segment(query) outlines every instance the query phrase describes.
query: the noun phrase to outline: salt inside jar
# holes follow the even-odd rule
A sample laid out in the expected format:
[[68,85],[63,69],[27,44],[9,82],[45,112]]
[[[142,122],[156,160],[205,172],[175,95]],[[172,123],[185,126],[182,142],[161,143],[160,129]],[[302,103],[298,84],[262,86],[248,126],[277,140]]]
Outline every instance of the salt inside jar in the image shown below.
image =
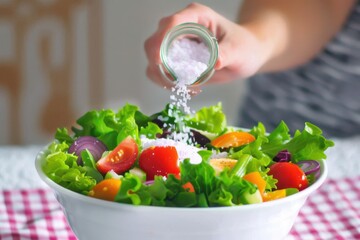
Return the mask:
[[184,84],[188,86],[196,86],[201,84],[210,79],[214,72],[214,67],[218,57],[218,44],[216,39],[208,29],[202,25],[195,23],[184,23],[174,27],[168,32],[164,38],[160,48],[160,56],[162,63],[160,65],[160,69],[165,79],[166,79],[175,84]]

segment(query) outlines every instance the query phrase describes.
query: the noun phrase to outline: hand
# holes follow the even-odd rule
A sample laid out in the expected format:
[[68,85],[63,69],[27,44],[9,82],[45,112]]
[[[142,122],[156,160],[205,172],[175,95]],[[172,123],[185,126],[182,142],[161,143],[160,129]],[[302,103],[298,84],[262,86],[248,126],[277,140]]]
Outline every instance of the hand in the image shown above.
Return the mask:
[[266,61],[270,53],[256,36],[248,29],[225,18],[208,7],[196,3],[192,3],[184,9],[170,16],[164,18],[159,22],[159,26],[157,30],[151,37],[147,39],[144,46],[148,60],[147,76],[156,83],[166,87],[170,87],[171,83],[164,79],[161,74],[158,66],[161,62],[160,57],[160,46],[162,41],[168,30],[177,25],[187,22],[193,22],[201,24],[208,28],[214,35],[217,39],[219,44],[219,56],[215,68],[215,73],[209,82],[214,83],[223,83],[231,81],[237,78],[245,78],[250,76],[257,72]]

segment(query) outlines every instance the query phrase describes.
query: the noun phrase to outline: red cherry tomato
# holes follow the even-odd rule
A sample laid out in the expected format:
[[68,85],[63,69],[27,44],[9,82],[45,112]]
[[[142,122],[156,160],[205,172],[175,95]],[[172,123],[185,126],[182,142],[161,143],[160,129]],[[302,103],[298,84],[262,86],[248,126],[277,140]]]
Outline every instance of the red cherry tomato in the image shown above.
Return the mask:
[[150,147],[144,150],[140,155],[139,161],[139,165],[142,170],[146,172],[147,176],[147,180],[153,180],[155,175],[166,176],[169,174],[174,174],[176,175],[180,173],[180,170],[178,164],[178,154],[176,148],[172,146],[153,146],[155,147]]
[[304,189],[308,186],[308,182],[305,174],[300,167],[295,164],[288,162],[279,162],[270,166],[270,170],[267,174],[274,176],[272,177],[278,180],[278,181],[276,185],[278,190],[279,189],[292,188],[297,188],[299,191]]
[[96,164],[97,169],[100,173],[105,174],[109,171],[112,170],[118,174],[121,174],[125,172],[130,169],[135,162],[137,158],[138,154],[138,147],[134,139],[130,137],[127,137],[112,151],[105,157],[99,160]]

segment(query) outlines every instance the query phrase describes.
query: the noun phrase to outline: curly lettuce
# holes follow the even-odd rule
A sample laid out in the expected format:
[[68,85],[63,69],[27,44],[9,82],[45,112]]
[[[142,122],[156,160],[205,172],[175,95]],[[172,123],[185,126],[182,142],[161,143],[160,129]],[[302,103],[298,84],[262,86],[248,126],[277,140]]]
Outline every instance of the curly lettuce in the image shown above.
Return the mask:
[[49,146],[45,155],[45,159],[44,163],[43,168],[44,173],[51,179],[58,184],[66,188],[79,193],[86,194],[96,185],[96,180],[92,177],[87,175],[87,172],[85,168],[77,165],[77,157],[73,154],[67,153],[68,145],[64,142],[60,143],[56,142],[52,142]]

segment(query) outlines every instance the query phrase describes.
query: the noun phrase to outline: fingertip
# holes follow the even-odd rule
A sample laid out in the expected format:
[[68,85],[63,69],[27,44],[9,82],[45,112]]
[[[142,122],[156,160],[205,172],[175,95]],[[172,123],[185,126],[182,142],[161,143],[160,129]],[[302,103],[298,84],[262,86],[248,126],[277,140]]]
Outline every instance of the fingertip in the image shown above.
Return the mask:
[[214,68],[216,69],[214,70],[221,70],[224,68],[226,68],[233,59],[234,53],[232,49],[227,43],[223,42],[222,41],[219,45],[219,47],[218,58]]
[[144,44],[144,48],[146,56],[150,64],[160,64],[161,62],[160,54],[161,38],[160,38],[155,34],[146,40]]
[[220,58],[219,56],[215,64],[214,69],[216,70],[220,70],[222,67],[222,63]]
[[215,70],[220,70],[225,67],[225,60],[226,60],[223,53],[221,49],[219,49],[218,59],[217,60],[214,67]]

